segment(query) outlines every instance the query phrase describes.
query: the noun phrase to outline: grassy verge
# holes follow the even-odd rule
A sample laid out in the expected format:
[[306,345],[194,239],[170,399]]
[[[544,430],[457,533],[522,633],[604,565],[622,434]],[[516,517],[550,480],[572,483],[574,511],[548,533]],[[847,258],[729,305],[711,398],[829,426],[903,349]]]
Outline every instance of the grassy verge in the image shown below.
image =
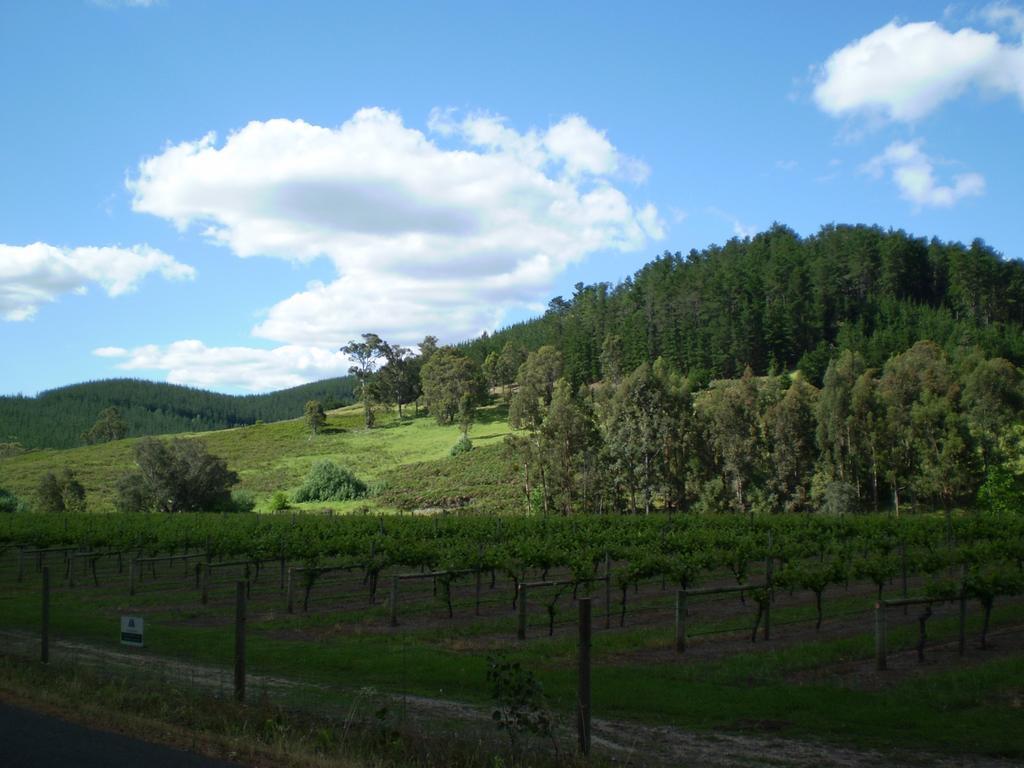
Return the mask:
[[[524,755],[512,762],[502,755],[503,742],[496,733],[492,738],[459,738],[450,724],[436,721],[430,729],[413,732],[392,726],[385,709],[374,709],[373,699],[348,701],[339,717],[284,708],[263,698],[246,705],[205,693],[181,689],[134,672],[130,675],[104,674],[78,667],[39,664],[0,654],[0,701],[91,727],[243,764],[274,768],[492,768],[506,764],[550,768],[557,764],[547,755]],[[576,765],[576,761],[563,755],[557,765]]]

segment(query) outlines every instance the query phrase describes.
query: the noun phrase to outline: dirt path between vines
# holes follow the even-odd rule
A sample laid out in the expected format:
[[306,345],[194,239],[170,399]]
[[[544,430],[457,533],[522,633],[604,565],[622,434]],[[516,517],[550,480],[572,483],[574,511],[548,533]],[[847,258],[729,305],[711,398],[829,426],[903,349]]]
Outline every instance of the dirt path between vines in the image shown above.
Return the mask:
[[[785,766],[793,768],[887,768],[898,765],[943,768],[1018,768],[1021,763],[980,756],[947,755],[907,750],[880,751],[851,748],[810,740],[786,738],[757,734],[691,731],[671,726],[655,726],[629,721],[617,721],[594,718],[592,725],[593,754],[614,765],[658,768],[697,766],[712,768],[748,768],[754,766]],[[83,643],[58,640],[51,642],[51,659],[55,662],[70,662],[108,674],[122,674],[137,671],[213,692],[230,693],[231,669],[185,662],[173,658],[115,650]],[[373,692],[374,706],[385,700],[394,712],[401,712],[402,720],[396,727],[449,733],[452,737],[493,744],[496,751],[505,749],[508,743],[495,730],[489,709],[461,702],[421,696]],[[329,690],[329,686],[284,677],[250,674],[247,679],[247,690],[265,692],[273,702],[275,693],[305,689]],[[26,632],[0,631],[0,652],[16,655],[31,655],[38,647],[38,636]],[[573,728],[563,726],[557,738],[563,754],[571,754],[576,746]],[[764,731],[771,723],[753,723]],[[350,695],[362,696],[360,691],[349,691]]]

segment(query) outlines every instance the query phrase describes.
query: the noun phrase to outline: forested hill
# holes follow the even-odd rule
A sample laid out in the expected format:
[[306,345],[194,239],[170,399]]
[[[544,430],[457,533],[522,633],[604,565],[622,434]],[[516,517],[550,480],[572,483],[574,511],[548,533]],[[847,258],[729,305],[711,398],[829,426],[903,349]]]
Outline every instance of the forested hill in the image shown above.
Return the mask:
[[551,300],[547,314],[465,344],[464,349],[479,362],[511,341],[531,350],[550,343],[563,352],[566,374],[575,385],[600,380],[602,346],[612,343],[625,371],[662,357],[698,385],[717,378],[737,378],[749,364],[756,375],[798,368],[818,384],[830,359],[846,348],[860,352],[870,366],[880,366],[891,354],[903,352],[920,339],[933,339],[948,351],[974,346],[1022,365],[1024,355],[1024,262],[1004,259],[978,239],[968,246],[864,226],[829,225],[805,239],[779,224],[750,239],[737,239],[685,255],[666,253],[620,284],[577,285],[572,298]]
[[129,436],[135,436],[200,431],[301,417],[306,402],[312,399],[319,400],[328,408],[352,403],[355,381],[350,376],[315,382],[267,394],[234,396],[182,386],[132,379],[115,379],[83,383],[46,391],[35,397],[10,396],[0,397],[0,443],[19,443],[25,448],[66,448],[83,444],[82,434],[93,426],[100,412],[112,406],[119,410]]

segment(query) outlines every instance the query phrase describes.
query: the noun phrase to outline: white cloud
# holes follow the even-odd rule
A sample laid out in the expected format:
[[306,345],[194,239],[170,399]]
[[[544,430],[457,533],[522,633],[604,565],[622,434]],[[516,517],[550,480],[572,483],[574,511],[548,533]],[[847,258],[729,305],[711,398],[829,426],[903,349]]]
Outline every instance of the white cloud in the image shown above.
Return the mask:
[[706,212],[729,223],[734,236],[743,239],[750,238],[757,234],[757,227],[743,223],[737,216],[730,212],[714,206],[706,207]]
[[128,350],[106,347],[95,350],[93,354],[102,357],[124,357],[116,367],[126,371],[149,370],[167,371],[167,382],[214,389],[235,388],[254,392],[275,390],[295,386],[309,381],[346,374],[349,360],[339,352],[330,352],[314,347],[288,345],[270,349],[246,347],[208,347],[198,340],[181,340],[166,346],[148,345]]
[[902,197],[920,207],[950,207],[963,198],[981,195],[985,189],[985,178],[977,173],[954,174],[952,186],[940,184],[935,177],[935,161],[921,149],[922,142],[918,140],[910,142],[895,142],[889,145],[883,153],[870,161],[861,169],[877,178],[882,177],[886,169],[890,169],[892,179],[899,189]]
[[93,354],[100,357],[111,358],[125,357],[129,354],[127,349],[119,347],[114,347],[104,347],[98,348],[93,351]]
[[604,135],[578,116],[568,117],[545,130],[516,131],[502,117],[477,113],[458,120],[454,110],[433,110],[427,123],[432,136],[407,126],[393,111],[362,109],[337,129],[284,119],[252,122],[220,143],[213,134],[172,146],[140,163],[137,176],[129,181],[134,210],[163,217],[182,230],[199,225],[206,237],[243,257],[270,256],[302,262],[324,257],[333,262],[338,278],[327,284],[316,284],[272,306],[254,334],[294,346],[317,345],[334,349],[368,329],[407,343],[431,332],[451,342],[495,326],[509,307],[530,305],[547,296],[555,277],[572,264],[599,250],[636,251],[665,233],[655,206],[634,206],[615,180],[640,180],[647,168],[618,152]]
[[37,242],[29,245],[19,246],[0,244],[0,316],[9,321],[26,320],[35,314],[41,304],[51,302],[64,293],[85,293],[89,284],[99,284],[111,298],[133,291],[148,274],[157,273],[167,280],[193,279],[195,272],[193,268],[148,245],[137,245],[130,248],[112,247],[90,247],[64,248]]
[[1012,34],[1019,36],[1024,36],[1024,11],[1006,2],[997,2],[984,7],[980,12],[981,18],[993,28],[1005,27]]
[[[1018,40],[1005,43],[995,32],[983,32],[967,27],[951,33],[934,21],[901,24],[895,20],[832,54],[819,71],[813,96],[820,109],[835,117],[858,115],[901,122],[914,122],[926,116],[945,102],[956,98],[971,87],[991,95],[1016,95],[1024,104],[1024,48],[1019,39],[1021,28],[1015,27]],[[989,6],[988,21],[1015,24],[1022,19],[1019,11],[1007,5]]]
[[775,167],[780,170],[787,172],[795,170],[798,166],[798,161],[791,159],[787,160],[777,160],[775,163]]

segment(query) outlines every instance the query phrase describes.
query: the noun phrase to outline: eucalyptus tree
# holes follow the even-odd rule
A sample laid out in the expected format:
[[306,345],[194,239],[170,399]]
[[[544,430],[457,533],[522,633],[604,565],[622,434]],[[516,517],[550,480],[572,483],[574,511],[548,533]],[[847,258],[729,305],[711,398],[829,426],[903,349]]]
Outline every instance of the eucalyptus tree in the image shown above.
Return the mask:
[[551,402],[541,426],[539,440],[539,455],[545,469],[546,484],[545,491],[549,496],[552,506],[565,514],[571,513],[576,506],[582,506],[586,512],[592,508],[592,492],[595,485],[600,439],[593,413],[586,399],[575,396],[568,381],[560,378],[555,384]]
[[749,366],[740,380],[712,386],[699,402],[708,428],[708,437],[718,466],[732,497],[732,504],[737,512],[753,514],[751,490],[763,480],[766,470],[767,452],[761,427],[758,387]]
[[319,433],[326,423],[326,414],[322,405],[319,400],[309,400],[305,406],[305,422],[311,433],[315,435]]
[[379,361],[386,356],[390,346],[375,333],[363,333],[361,341],[352,340],[339,350],[356,362],[349,369],[349,373],[357,378],[359,385],[359,399],[363,402],[364,410],[364,422],[367,429],[373,428],[374,422],[374,391],[375,375]]
[[815,438],[817,424],[815,413],[819,394],[817,389],[800,379],[795,379],[781,400],[770,408],[766,416],[766,428],[770,439],[771,463],[776,490],[786,512],[804,511],[810,502],[810,483],[818,454]]
[[486,400],[486,387],[480,369],[473,360],[452,347],[442,347],[432,354],[422,367],[421,378],[424,404],[440,425],[459,422],[466,433],[476,407]]

